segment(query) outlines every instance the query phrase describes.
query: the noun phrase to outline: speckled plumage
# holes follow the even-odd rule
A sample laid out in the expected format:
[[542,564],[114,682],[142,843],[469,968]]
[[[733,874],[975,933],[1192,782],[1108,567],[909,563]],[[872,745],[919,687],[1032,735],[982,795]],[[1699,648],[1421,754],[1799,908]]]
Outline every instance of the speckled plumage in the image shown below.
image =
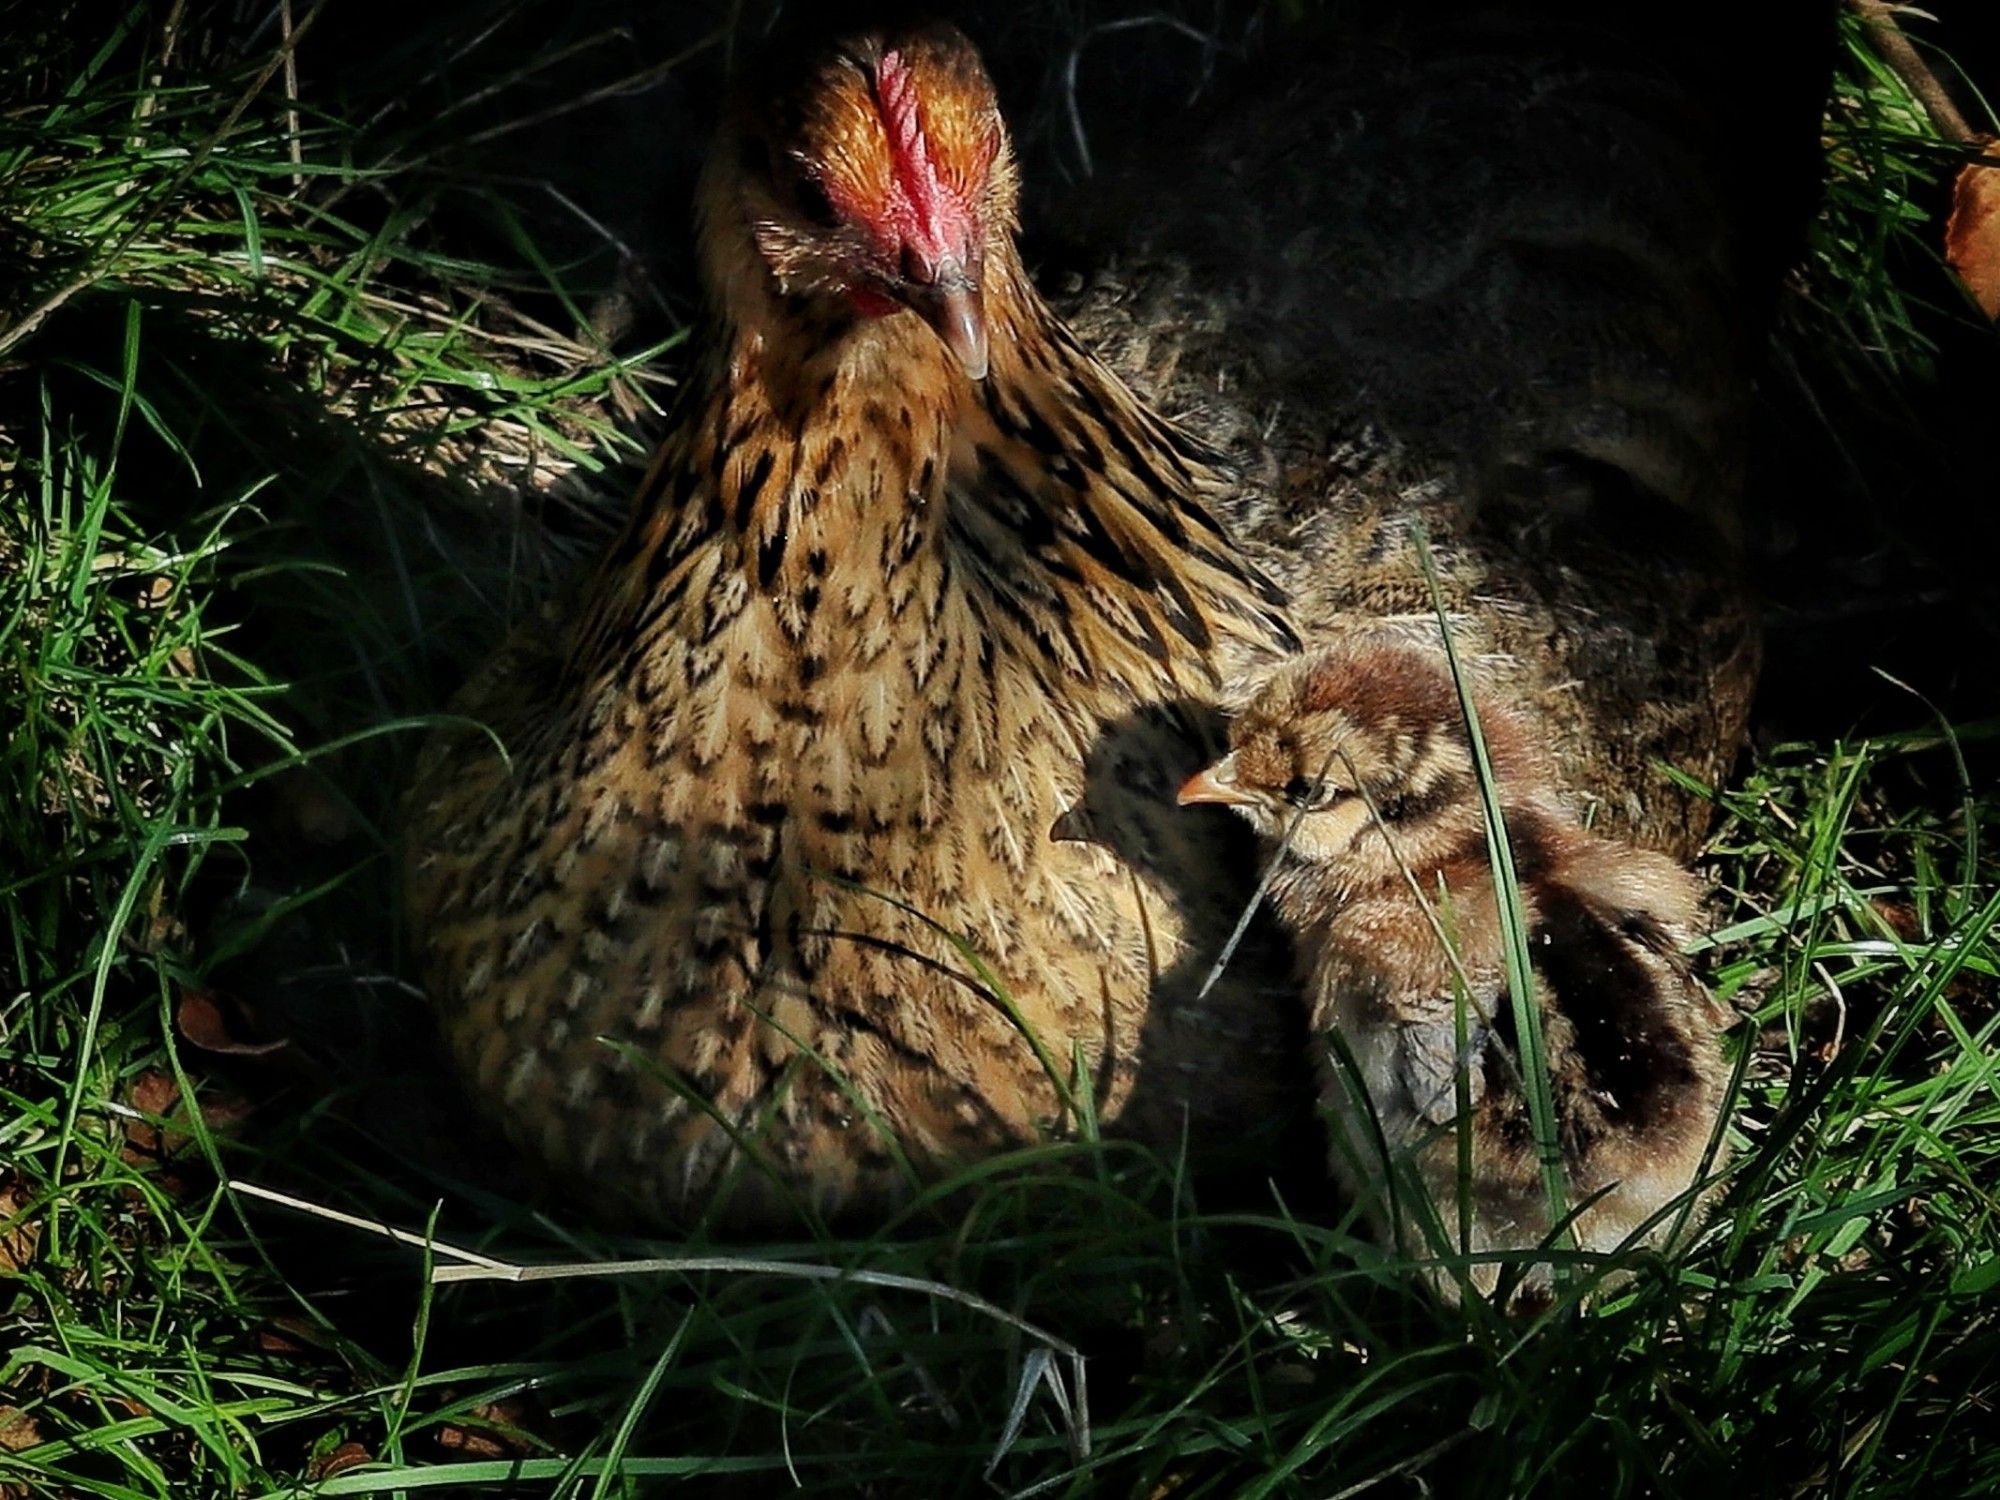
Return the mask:
[[[1469,640],[1550,707],[1569,766],[1627,823],[1684,846],[1694,825],[1686,804],[1651,803],[1650,752],[1714,775],[1740,728],[1740,659],[1718,670],[1714,609],[1681,584],[1633,590],[1629,555],[1552,533],[1548,506],[1529,502],[1490,545],[1458,455],[1362,420],[1380,392],[1281,356],[1256,286],[1214,277],[1155,243],[1087,281],[1049,312],[1014,251],[1013,163],[975,55],[950,32],[900,41],[937,172],[956,185],[984,153],[991,169],[967,262],[992,346],[985,380],[969,380],[963,324],[880,308],[876,240],[827,215],[790,174],[818,161],[820,196],[865,201],[894,180],[873,158],[890,134],[866,89],[883,41],[868,38],[749,98],[718,144],[700,199],[706,317],[683,399],[622,536],[579,592],[515,635],[455,705],[494,732],[449,731],[432,744],[409,800],[407,907],[448,1043],[481,1105],[551,1174],[609,1215],[659,1222],[702,1212],[748,1224],[811,1208],[867,1214],[946,1165],[1073,1125],[1061,1096],[1087,1088],[1107,1125],[1172,1148],[1246,1145],[1305,1088],[1304,1032],[1281,937],[1261,927],[1212,991],[1196,996],[1247,890],[1249,839],[1229,821],[1175,815],[1170,789],[1208,753],[1223,681],[1380,614],[1422,610],[1406,529],[1424,514]],[[1287,215],[1346,213],[1332,202],[1243,195],[1239,209],[1272,235]],[[1042,1043],[1031,1047],[954,939],[970,943]],[[1631,647],[1641,630],[1686,660],[1666,672]],[[1332,134],[1329,193],[1355,171]],[[1299,254],[1334,264],[1339,243],[1309,237]],[[1347,301],[1371,298],[1361,267]]]
[[[1184,945],[1161,893],[1088,842],[1051,840],[1105,722],[1211,692],[1208,650],[1220,638],[1285,643],[1274,590],[1234,555],[1202,504],[1219,482],[1199,446],[1146,412],[1048,317],[1013,254],[1005,178],[986,261],[993,373],[976,388],[922,323],[781,297],[745,237],[758,212],[725,142],[702,197],[711,318],[685,403],[619,540],[567,621],[531,626],[470,687],[459,710],[494,727],[512,760],[469,731],[439,740],[412,796],[411,897],[448,1040],[479,1094],[529,1151],[611,1211],[653,1220],[699,1210],[720,1195],[740,1221],[784,1214],[788,1194],[825,1212],[891,1201],[917,1173],[1031,1138],[1062,1121],[1059,1090],[954,938],[973,944],[1069,1085],[1117,1120],[1137,1102],[1169,1137],[1188,1103],[1214,1108],[1226,1069],[1230,1107],[1268,1113],[1297,1053],[1283,1012],[1242,984],[1198,1009],[1154,993]],[[737,1136],[761,1140],[736,1181],[722,1185]]]

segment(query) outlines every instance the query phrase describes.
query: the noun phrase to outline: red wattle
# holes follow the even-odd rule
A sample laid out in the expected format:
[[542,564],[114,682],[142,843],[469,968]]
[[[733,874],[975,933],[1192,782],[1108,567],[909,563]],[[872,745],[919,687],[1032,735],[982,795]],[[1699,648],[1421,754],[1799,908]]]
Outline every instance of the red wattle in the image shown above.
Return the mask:
[[866,286],[850,286],[845,291],[850,304],[859,315],[870,318],[884,317],[900,309],[901,304],[877,289]]

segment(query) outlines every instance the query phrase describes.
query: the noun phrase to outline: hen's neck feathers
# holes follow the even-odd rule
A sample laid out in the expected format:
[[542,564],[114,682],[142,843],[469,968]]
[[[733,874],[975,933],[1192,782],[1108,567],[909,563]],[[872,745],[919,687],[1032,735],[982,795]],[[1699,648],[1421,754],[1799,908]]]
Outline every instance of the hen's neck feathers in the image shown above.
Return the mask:
[[1134,648],[1165,670],[1191,652],[1207,672],[1206,656],[1222,635],[1296,650],[1297,643],[1282,618],[1283,594],[1244,560],[1207,508],[1206,499],[1229,481],[1219,456],[1141,403],[1121,381],[1087,352],[1041,301],[1010,245],[993,266],[989,304],[993,330],[993,370],[956,434],[951,472],[966,501],[953,515],[1000,525],[1020,578],[1053,588],[1077,606],[1095,610],[1111,644]]
[[1167,690],[1197,690],[1213,679],[1209,650],[1224,635],[1282,648],[1296,644],[1282,618],[1283,595],[1240,558],[1202,501],[1223,479],[1216,456],[1146,408],[1066,331],[1035,292],[1009,240],[991,246],[985,294],[994,352],[988,380],[970,382],[934,334],[911,314],[858,318],[831,300],[782,297],[752,245],[718,226],[731,205],[710,201],[707,219],[708,328],[676,423],[640,489],[624,535],[607,558],[568,658],[572,675],[619,673],[661,633],[714,639],[718,602],[733,611],[764,600],[798,670],[816,675],[875,662],[901,627],[904,648],[942,650],[940,632],[967,623],[983,635],[982,649],[1019,661],[1045,687],[1096,716]]

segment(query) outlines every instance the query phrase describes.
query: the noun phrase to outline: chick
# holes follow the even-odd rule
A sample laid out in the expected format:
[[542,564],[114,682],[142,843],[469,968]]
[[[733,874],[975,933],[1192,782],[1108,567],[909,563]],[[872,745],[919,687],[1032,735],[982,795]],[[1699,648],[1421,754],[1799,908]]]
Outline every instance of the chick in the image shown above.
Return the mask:
[[[1505,945],[1471,743],[1453,678],[1440,652],[1358,640],[1286,663],[1263,685],[1231,727],[1229,754],[1185,782],[1178,801],[1227,805],[1252,822],[1275,862],[1270,897],[1298,938],[1315,1031],[1333,1042],[1320,1057],[1322,1103],[1331,1121],[1333,1174],[1363,1201],[1378,1229],[1418,1255],[1531,1251],[1552,1233],[1505,975]],[[1665,856],[1587,833],[1567,810],[1530,724],[1481,692],[1475,698],[1521,893],[1568,1207],[1578,1248],[1606,1254],[1629,1242],[1656,1246],[1696,1214],[1677,1211],[1699,1177],[1726,1089],[1718,1036],[1723,1016],[1680,957],[1699,915],[1700,884]],[[1470,1282],[1489,1295],[1500,1281],[1500,1258],[1471,1264]],[[1460,1100],[1470,1150],[1469,1201],[1460,1202]],[[1528,1265],[1518,1291],[1546,1294],[1549,1265]],[[1430,1281],[1451,1298],[1459,1272],[1435,1269]]]

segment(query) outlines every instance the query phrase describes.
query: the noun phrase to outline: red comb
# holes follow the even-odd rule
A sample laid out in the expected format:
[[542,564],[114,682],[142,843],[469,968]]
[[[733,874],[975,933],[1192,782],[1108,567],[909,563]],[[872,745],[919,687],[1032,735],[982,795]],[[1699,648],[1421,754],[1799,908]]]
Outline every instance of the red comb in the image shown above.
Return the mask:
[[899,51],[885,52],[876,67],[875,88],[877,103],[889,137],[895,176],[895,191],[868,218],[888,251],[907,245],[932,267],[947,257],[962,258],[974,243],[976,215],[962,192],[942,179],[933,159],[915,79]]

